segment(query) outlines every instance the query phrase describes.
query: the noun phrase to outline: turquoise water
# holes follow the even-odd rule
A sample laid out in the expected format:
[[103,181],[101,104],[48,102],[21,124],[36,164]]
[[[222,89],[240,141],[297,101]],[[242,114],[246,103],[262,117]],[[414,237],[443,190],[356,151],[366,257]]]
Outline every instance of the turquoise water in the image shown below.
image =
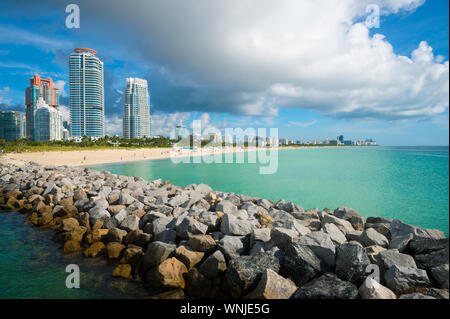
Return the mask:
[[448,237],[449,229],[449,147],[356,147],[352,148],[318,148],[279,150],[278,171],[272,175],[259,175],[259,164],[223,164],[217,163],[209,164],[203,163],[189,164],[185,163],[175,164],[170,160],[160,160],[111,164],[93,167],[99,170],[107,170],[113,173],[131,176],[139,176],[148,180],[161,178],[183,187],[192,183],[205,183],[218,190],[262,197],[274,200],[284,199],[301,205],[306,209],[316,207],[321,209],[327,207],[333,209],[339,206],[347,206],[355,209],[364,216],[379,216],[399,219],[405,222],[423,227],[441,229]]
[[[61,245],[52,241],[51,238],[54,232],[49,230],[35,228],[25,222],[24,216],[18,213],[0,213],[0,299],[35,298],[143,298],[148,295],[141,284],[128,281],[123,279],[111,277],[113,265],[108,265],[106,260],[100,257],[98,258],[88,259],[77,254],[64,254]],[[67,289],[65,284],[68,274],[65,270],[68,264],[78,264],[80,271],[80,288]]]

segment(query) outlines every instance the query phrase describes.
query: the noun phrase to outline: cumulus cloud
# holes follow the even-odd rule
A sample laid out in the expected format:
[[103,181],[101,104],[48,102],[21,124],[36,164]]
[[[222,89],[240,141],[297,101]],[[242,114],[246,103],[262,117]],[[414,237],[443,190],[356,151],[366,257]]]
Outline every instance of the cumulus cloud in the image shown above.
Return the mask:
[[[280,108],[302,108],[346,118],[385,119],[421,118],[443,113],[448,107],[448,90],[449,62],[433,56],[432,47],[422,41],[409,57],[397,55],[388,41],[380,33],[371,36],[363,21],[367,4],[377,4],[384,15],[414,10],[425,1],[419,0],[339,1],[335,0],[305,1],[290,0],[278,1],[173,1],[134,1],[124,6],[122,1],[109,1],[107,8],[97,1],[82,2],[84,18],[115,22],[118,31],[138,36],[139,40],[132,44],[145,60],[164,66],[157,75],[167,82],[167,86],[152,94],[157,96],[157,108],[169,104],[172,111],[192,110],[235,113],[249,115],[276,116]],[[124,15],[134,19],[123,19]]]

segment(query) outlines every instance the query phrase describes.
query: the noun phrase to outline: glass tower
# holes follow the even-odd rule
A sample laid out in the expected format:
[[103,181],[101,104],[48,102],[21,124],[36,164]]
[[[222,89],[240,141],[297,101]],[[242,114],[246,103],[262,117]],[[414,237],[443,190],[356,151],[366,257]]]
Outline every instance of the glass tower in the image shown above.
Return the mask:
[[7,141],[13,141],[18,138],[25,138],[25,125],[26,121],[25,116],[22,112],[14,111],[0,111],[0,139],[4,139]]
[[148,90],[148,85],[146,80],[137,78],[126,78],[126,86],[124,96],[123,134],[123,136],[128,139],[150,137],[150,98]]
[[105,133],[104,124],[104,71],[103,62],[96,57],[96,51],[91,49],[83,48],[76,48],[69,58],[70,105],[71,127],[71,135],[75,137],[85,136],[96,137],[103,137]]

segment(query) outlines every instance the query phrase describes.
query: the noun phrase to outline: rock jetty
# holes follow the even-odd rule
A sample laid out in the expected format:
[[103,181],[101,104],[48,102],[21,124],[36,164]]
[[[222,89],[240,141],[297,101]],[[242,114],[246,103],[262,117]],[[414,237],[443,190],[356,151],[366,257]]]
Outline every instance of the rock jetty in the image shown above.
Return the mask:
[[[285,299],[289,298],[308,299],[426,299],[449,298],[449,241],[441,231],[421,228],[381,217],[365,218],[351,208],[304,210],[301,206],[282,200],[275,202],[265,199],[217,191],[204,184],[179,187],[160,179],[149,182],[139,177],[121,176],[85,168],[61,166],[42,166],[28,161],[20,165],[0,163],[0,210],[22,212],[34,226],[50,228],[55,231],[54,240],[61,242],[64,252],[82,254],[88,258],[107,258],[116,264],[111,276],[144,281],[152,298],[220,298]],[[378,277],[369,276],[372,270]]]

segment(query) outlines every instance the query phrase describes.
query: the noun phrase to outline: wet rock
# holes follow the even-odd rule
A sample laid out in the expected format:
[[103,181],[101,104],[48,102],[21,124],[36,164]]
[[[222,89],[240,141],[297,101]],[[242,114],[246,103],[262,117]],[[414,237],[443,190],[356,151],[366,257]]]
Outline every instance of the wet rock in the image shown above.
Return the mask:
[[382,285],[372,278],[371,277],[367,277],[362,284],[359,289],[359,294],[362,299],[397,299],[397,298],[394,292],[388,288]]
[[106,254],[107,258],[112,259],[119,258],[121,253],[126,247],[118,242],[111,242],[106,245]]
[[143,250],[141,247],[133,245],[128,245],[128,246],[123,252],[122,259],[121,257],[120,263],[125,264],[129,264],[133,266],[139,263],[140,260],[143,255]]
[[365,247],[375,245],[383,247],[388,247],[389,243],[388,239],[384,236],[376,231],[376,230],[372,228],[368,228],[362,232],[360,239],[360,241]]
[[124,230],[116,228],[113,228],[109,230],[109,231],[106,238],[106,242],[116,242],[121,243],[123,242],[123,238],[127,235],[127,232]]
[[358,292],[357,287],[353,283],[339,279],[335,274],[327,273],[301,286],[293,296],[294,299],[356,299]]
[[94,242],[91,246],[84,251],[84,255],[87,257],[94,257],[104,252],[105,246],[103,243],[104,242]]
[[266,269],[270,269],[276,272],[280,270],[280,265],[278,259],[271,255],[265,253],[261,253],[254,256],[242,256],[234,259],[229,262],[225,275],[232,297],[239,298],[255,288],[263,273]]
[[132,266],[128,264],[120,264],[113,270],[112,275],[114,277],[121,277],[127,279],[132,279],[132,275],[131,274],[132,270]]
[[220,250],[217,250],[212,254],[200,265],[199,270],[205,276],[210,279],[213,279],[217,277],[222,273],[226,271],[227,267],[226,261],[224,256]]
[[79,241],[69,240],[67,241],[66,241],[63,248],[65,253],[70,253],[75,252],[81,250],[80,243]]
[[71,232],[72,231],[76,230],[79,225],[78,220],[74,218],[67,218],[63,220],[62,219],[61,227],[61,231]]
[[300,286],[306,283],[314,278],[319,276],[325,272],[326,268],[325,264],[319,259],[309,247],[304,246],[297,243],[290,243],[284,250],[284,255],[282,264],[285,271],[296,284]]
[[265,269],[259,282],[256,288],[250,293],[245,298],[252,299],[289,299],[295,292],[297,290],[297,286],[290,280],[284,278],[271,269]]
[[425,270],[415,268],[393,265],[385,274],[385,279],[388,287],[397,293],[401,293],[413,288],[422,287],[426,287],[430,285],[429,279]]
[[335,272],[338,277],[344,280],[349,281],[354,283],[358,283],[362,277],[366,274],[366,269],[370,262],[369,258],[364,250],[363,246],[357,242],[349,242],[341,245],[337,248],[336,259],[336,265]]

